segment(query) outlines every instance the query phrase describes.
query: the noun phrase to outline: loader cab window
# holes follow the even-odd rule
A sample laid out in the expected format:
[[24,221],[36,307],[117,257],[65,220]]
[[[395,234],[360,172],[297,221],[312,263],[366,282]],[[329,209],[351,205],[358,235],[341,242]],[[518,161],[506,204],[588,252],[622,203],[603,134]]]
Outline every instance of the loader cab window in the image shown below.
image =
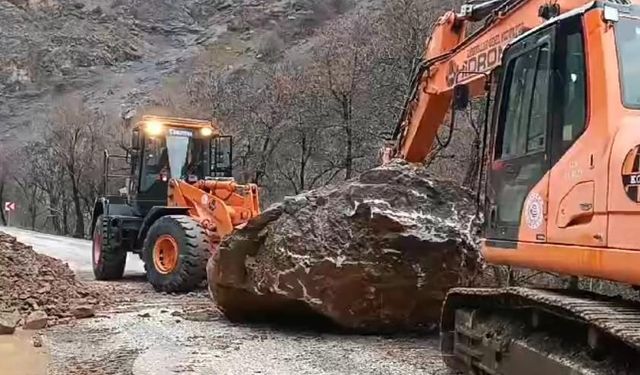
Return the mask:
[[233,141],[232,136],[217,136],[212,139],[210,152],[211,166],[210,175],[213,177],[225,177],[227,178],[232,177]]
[[169,151],[170,169],[171,178],[180,179],[191,181],[204,178],[208,161],[207,148],[208,140],[191,137],[168,135],[166,140]]
[[140,192],[148,192],[153,186],[159,182],[162,182],[163,176],[168,179],[169,167],[169,154],[164,137],[149,137],[144,140],[142,164],[142,171],[140,181]]
[[185,133],[176,132],[156,137],[147,137],[144,142],[144,153],[142,163],[142,171],[140,181],[140,192],[146,192],[157,188],[162,189],[171,178],[193,181],[202,179],[206,176],[209,165],[209,139],[190,136]]

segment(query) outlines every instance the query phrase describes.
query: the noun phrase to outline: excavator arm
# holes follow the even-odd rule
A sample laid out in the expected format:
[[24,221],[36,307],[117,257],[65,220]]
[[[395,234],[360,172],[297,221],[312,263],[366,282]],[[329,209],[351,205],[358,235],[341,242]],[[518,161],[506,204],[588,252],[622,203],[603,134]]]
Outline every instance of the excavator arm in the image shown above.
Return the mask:
[[[439,129],[451,107],[455,86],[466,85],[465,95],[471,98],[486,95],[486,84],[491,72],[500,66],[503,51],[506,46],[528,30],[540,25],[552,17],[574,10],[592,2],[585,0],[560,0],[553,2],[546,0],[490,0],[486,2],[463,5],[460,14],[450,10],[437,20],[431,36],[427,42],[423,61],[418,68],[411,85],[411,91],[398,124],[394,132],[392,141],[382,151],[383,164],[394,158],[399,158],[412,162],[423,162],[431,152]],[[484,22],[477,30],[471,31],[476,23]]]

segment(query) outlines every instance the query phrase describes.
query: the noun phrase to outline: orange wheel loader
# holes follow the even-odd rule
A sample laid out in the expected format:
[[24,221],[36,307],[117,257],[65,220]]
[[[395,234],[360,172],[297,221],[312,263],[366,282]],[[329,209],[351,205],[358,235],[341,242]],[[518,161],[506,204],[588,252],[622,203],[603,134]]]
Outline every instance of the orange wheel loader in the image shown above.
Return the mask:
[[[436,150],[435,139],[448,114],[468,107],[470,98],[484,98],[486,103],[481,175],[478,182],[479,208],[485,212],[481,253],[489,264],[517,267],[575,277],[588,277],[638,287],[640,282],[640,206],[640,2],[624,0],[605,2],[580,0],[493,0],[464,4],[460,12],[449,11],[436,22],[422,62],[412,83],[411,93],[392,140],[382,152],[384,162],[397,157],[413,162],[423,162]],[[460,288],[451,290],[442,309],[441,343],[444,360],[452,367],[465,374],[553,375],[560,374],[640,374],[640,305],[635,302],[571,288],[556,290],[510,286],[502,288]]]
[[[133,128],[131,151],[125,156],[114,156],[105,151],[104,166],[104,192],[109,191],[113,184],[109,179],[117,177],[126,179],[126,186],[117,193],[99,198],[95,203],[92,215],[93,248],[92,255],[94,276],[99,280],[112,280],[122,278],[128,251],[136,253],[143,259],[149,282],[160,292],[184,292],[192,290],[206,278],[206,262],[222,238],[260,213],[257,185],[238,185],[232,177],[232,137],[221,135],[218,127],[209,121],[153,116],[144,116]],[[116,175],[109,173],[116,159],[124,159],[128,165],[128,173]]]

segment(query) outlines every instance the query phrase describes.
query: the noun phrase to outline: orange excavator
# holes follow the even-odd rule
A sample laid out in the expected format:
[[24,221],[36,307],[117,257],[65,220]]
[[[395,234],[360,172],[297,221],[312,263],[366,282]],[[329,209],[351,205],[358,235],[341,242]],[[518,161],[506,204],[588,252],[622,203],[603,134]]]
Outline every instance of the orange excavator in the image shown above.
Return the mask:
[[[447,12],[438,20],[412,84],[412,91],[391,143],[383,151],[384,162],[396,157],[412,162],[424,162],[437,148],[434,142],[448,113],[468,107],[471,98],[486,99],[481,175],[477,184],[484,218],[481,253],[489,264],[522,268],[576,277],[587,277],[640,287],[640,243],[634,232],[640,228],[640,2],[623,0],[608,2],[577,0],[491,0],[463,5],[460,12]],[[502,288],[457,288],[450,291],[442,308],[441,347],[445,361],[453,368],[469,374],[640,374],[640,306],[631,301],[572,288],[556,290],[510,286]]]
[[[137,253],[144,262],[148,280],[160,292],[183,292],[191,290],[206,279],[206,262],[222,239],[260,213],[258,190],[256,184],[238,185],[232,177],[232,138],[221,134],[218,126],[210,121],[144,115],[132,128],[131,151],[124,156],[111,155],[105,151],[104,166],[104,190],[107,194],[96,201],[92,215],[93,250],[92,254],[94,274],[97,280],[112,280],[122,278],[128,252]],[[113,188],[112,178],[125,178],[126,184],[115,194],[108,194]],[[117,159],[125,161],[127,174],[112,174]]]

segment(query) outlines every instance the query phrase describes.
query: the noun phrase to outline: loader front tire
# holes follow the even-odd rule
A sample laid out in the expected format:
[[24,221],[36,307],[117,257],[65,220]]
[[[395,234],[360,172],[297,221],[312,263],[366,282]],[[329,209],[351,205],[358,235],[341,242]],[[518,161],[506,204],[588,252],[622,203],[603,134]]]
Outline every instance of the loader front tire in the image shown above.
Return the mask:
[[143,257],[148,280],[157,291],[170,293],[181,292],[188,292],[196,288],[206,277],[206,266],[209,255],[209,239],[204,230],[197,221],[188,216],[178,215],[160,217],[150,228],[143,246]]
[[112,231],[108,228],[109,222],[101,214],[96,221],[92,237],[92,265],[94,276],[96,280],[117,280],[122,278],[124,271],[126,262],[127,252],[119,248],[114,240]]

